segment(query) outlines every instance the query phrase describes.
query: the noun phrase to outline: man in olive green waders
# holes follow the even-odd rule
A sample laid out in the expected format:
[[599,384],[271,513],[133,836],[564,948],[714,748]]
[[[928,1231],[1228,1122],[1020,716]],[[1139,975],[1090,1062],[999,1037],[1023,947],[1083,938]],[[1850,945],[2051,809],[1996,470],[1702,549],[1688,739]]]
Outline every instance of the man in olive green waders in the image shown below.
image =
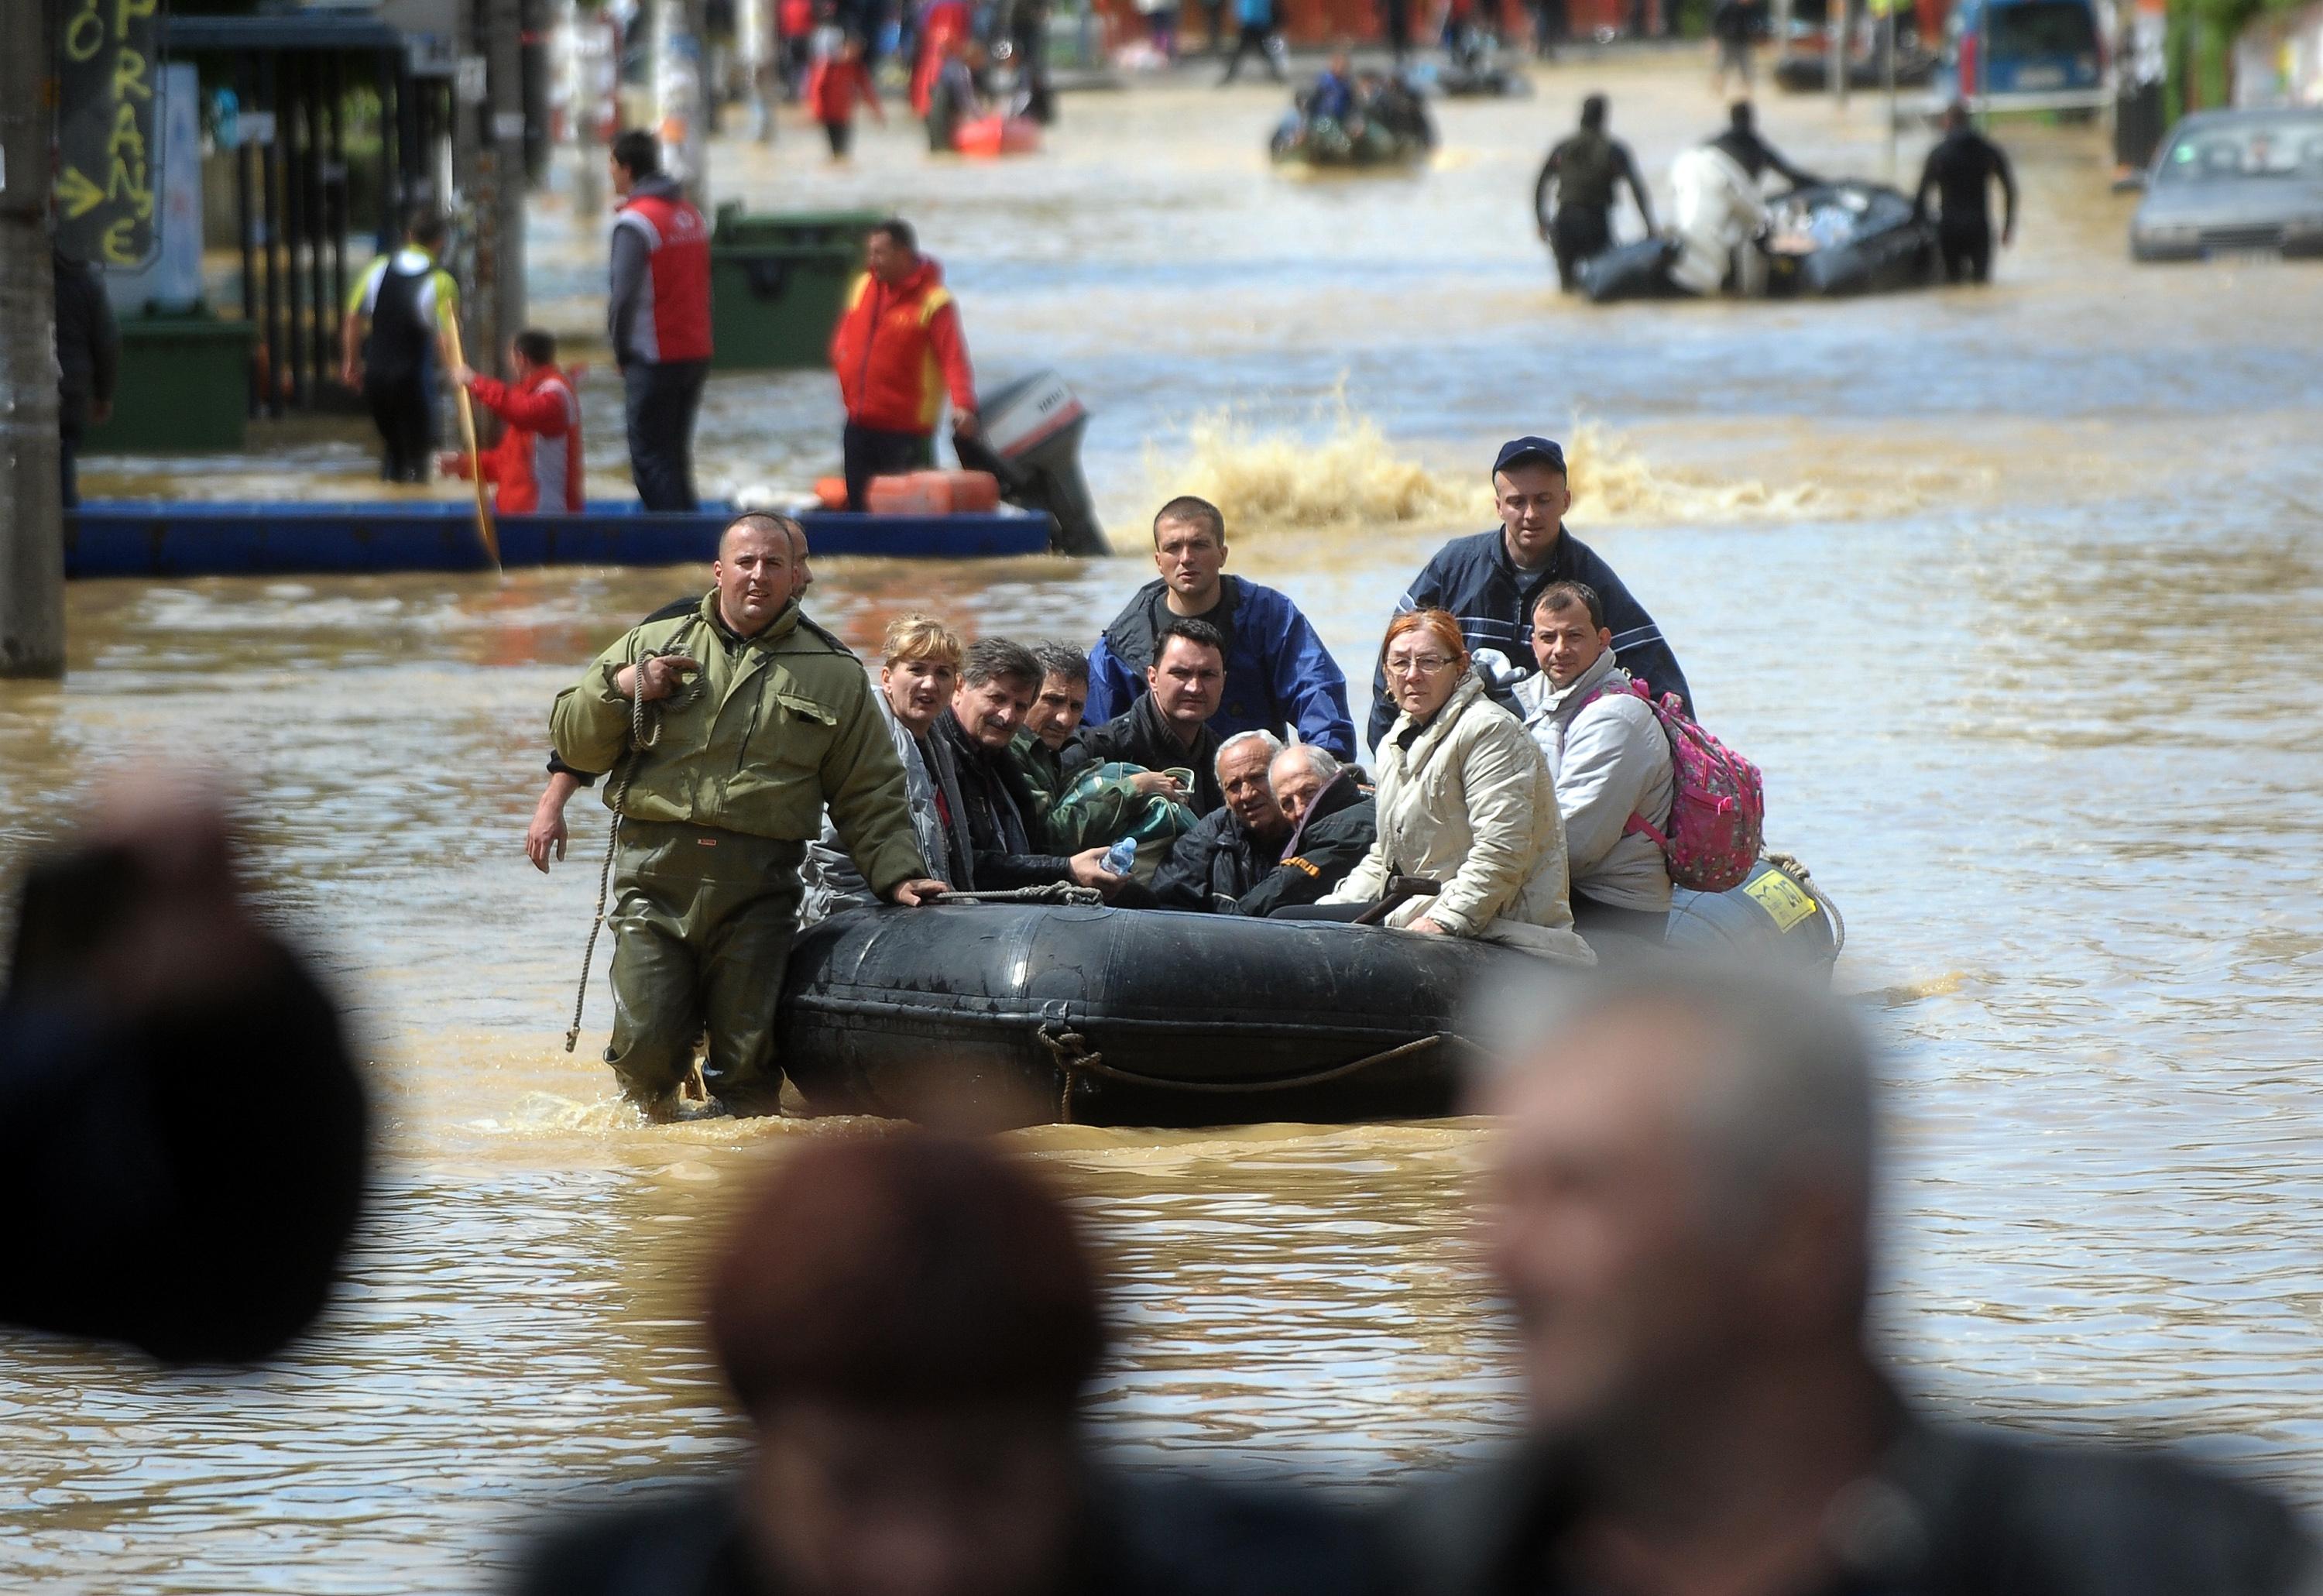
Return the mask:
[[556,754],[574,769],[611,771],[606,802],[620,816],[612,882],[614,1028],[605,1055],[625,1094],[652,1118],[675,1117],[696,1039],[708,1030],[702,1080],[716,1101],[733,1114],[774,1113],[781,1083],[773,1025],[802,891],[798,867],[827,807],[842,845],[875,893],[904,905],[941,894],[944,884],[928,879],[910,820],[903,773],[866,672],[849,649],[801,614],[796,600],[803,577],[790,525],[779,517],[744,515],[725,530],[712,571],[716,584],[693,611],[633,628],[556,700],[550,726]]

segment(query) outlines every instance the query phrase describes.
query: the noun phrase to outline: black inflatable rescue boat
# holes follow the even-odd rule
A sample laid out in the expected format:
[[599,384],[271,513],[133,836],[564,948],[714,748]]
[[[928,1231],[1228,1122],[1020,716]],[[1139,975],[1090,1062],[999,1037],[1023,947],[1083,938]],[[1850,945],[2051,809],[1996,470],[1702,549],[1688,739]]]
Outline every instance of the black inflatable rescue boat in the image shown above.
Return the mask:
[[1798,188],[1769,200],[1768,226],[1758,243],[1768,259],[1768,294],[1771,298],[1802,295],[1834,296],[1889,291],[1932,285],[1940,280],[1940,255],[1933,225],[1916,213],[1910,198],[1892,187],[1843,180]]
[[[1910,198],[1892,188],[1851,180],[1798,188],[1767,201],[1768,224],[1753,246],[1765,260],[1765,298],[1837,297],[1931,286],[1942,280],[1933,225],[1914,213]],[[1680,247],[1675,238],[1653,237],[1612,248],[1578,266],[1580,288],[1593,302],[1688,297],[1670,278],[1668,268]],[[1730,272],[1727,293],[1735,294],[1738,273]]]
[[[783,1067],[813,1114],[868,1114],[990,1130],[1050,1122],[1167,1126],[1439,1115],[1453,1111],[1459,1069],[1471,1050],[1458,1032],[1469,989],[1496,977],[1562,970],[1528,954],[1474,941],[1334,923],[1150,911],[1013,903],[849,910],[802,932],[791,958],[778,1027]],[[1669,929],[1673,947],[1761,947],[1809,969],[1828,969],[1840,949],[1840,922],[1813,885],[1765,862],[1729,894],[1679,894]]]

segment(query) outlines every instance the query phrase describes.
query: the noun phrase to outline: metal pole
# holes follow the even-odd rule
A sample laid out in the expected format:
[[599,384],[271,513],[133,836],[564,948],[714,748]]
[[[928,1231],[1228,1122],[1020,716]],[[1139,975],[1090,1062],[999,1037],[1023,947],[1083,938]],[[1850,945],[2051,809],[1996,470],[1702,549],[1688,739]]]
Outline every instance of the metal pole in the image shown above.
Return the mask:
[[482,0],[487,65],[490,121],[482,188],[477,196],[478,254],[477,327],[484,345],[473,353],[485,362],[482,368],[507,375],[507,346],[526,322],[524,207],[526,183],[522,0]]
[[60,678],[64,673],[63,538],[52,255],[49,232],[51,172],[50,82],[45,6],[21,0],[0,5],[0,676]]
[[288,52],[281,57],[276,107],[276,147],[280,153],[282,207],[279,230],[283,240],[284,335],[277,353],[280,374],[287,379],[293,407],[305,408],[310,399],[307,368],[306,294],[300,251],[308,227],[301,145],[303,55]]
[[1841,15],[1840,65],[1837,91],[1840,108],[1843,111],[1849,106],[1851,91],[1851,60],[1855,0],[1832,0]]
[[1985,0],[1979,9],[1977,60],[1971,105],[1976,112],[1979,131],[1988,132],[1990,124],[1990,19],[1992,9],[1991,0]]
[[487,76],[482,96],[478,95],[477,74],[488,72],[488,64],[477,52],[480,0],[456,0],[453,35],[458,41],[456,67],[450,86],[450,192],[437,197],[435,208],[455,225],[467,225],[478,178],[477,166],[480,156],[480,132],[489,94]]
[[689,199],[706,211],[709,207],[706,155],[711,111],[706,66],[705,9],[701,0],[657,0],[652,10],[652,43],[656,126],[666,166],[674,169]]
[[[253,207],[253,168],[256,157],[255,149],[243,138],[234,150],[242,309],[245,325],[259,326],[259,305],[254,252],[258,240]],[[237,105],[247,108],[255,105],[247,57],[236,63],[234,93]],[[246,386],[246,415],[256,417],[262,398],[256,362],[250,365]]]
[[1902,0],[1887,0],[1889,9],[1883,21],[1882,76],[1886,109],[1886,169],[1887,182],[1893,187],[1898,179],[1897,118],[1898,112],[1896,51],[1898,25],[1897,8]]
[[262,339],[264,412],[269,417],[280,418],[282,414],[282,375],[289,341],[282,311],[282,285],[280,255],[283,207],[280,155],[281,136],[277,57],[270,53],[261,57],[260,78],[265,115],[276,119],[275,126],[259,151],[258,173],[261,197],[264,316]]
[[1846,17],[1848,0],[1825,0],[1826,13],[1825,29],[1827,91],[1844,106],[1845,102],[1846,51]]

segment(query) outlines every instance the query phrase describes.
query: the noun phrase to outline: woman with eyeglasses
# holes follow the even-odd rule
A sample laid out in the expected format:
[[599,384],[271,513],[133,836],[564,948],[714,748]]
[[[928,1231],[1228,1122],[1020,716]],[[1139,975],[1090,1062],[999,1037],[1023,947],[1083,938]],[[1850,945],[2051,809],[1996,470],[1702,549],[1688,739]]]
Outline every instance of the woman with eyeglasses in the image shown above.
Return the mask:
[[1386,914],[1383,924],[1426,934],[1477,938],[1577,963],[1593,963],[1592,952],[1572,929],[1564,833],[1550,773],[1538,749],[1517,719],[1491,700],[1474,672],[1458,622],[1445,610],[1430,609],[1399,614],[1388,628],[1381,656],[1389,692],[1400,712],[1376,752],[1378,837],[1363,862],[1307,915],[1352,919],[1384,896],[1394,876],[1419,876],[1439,883],[1436,894],[1413,898]]

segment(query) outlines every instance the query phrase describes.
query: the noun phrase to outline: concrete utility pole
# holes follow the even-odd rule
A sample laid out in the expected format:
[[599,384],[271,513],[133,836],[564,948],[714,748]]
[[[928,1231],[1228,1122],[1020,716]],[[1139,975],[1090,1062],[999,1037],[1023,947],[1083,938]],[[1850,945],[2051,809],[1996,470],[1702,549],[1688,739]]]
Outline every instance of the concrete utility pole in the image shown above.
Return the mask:
[[472,365],[507,375],[507,344],[526,324],[524,203],[527,185],[524,161],[525,118],[522,81],[522,0],[479,0],[489,99],[477,112],[482,118],[472,203],[476,234],[474,298],[468,321],[474,333],[467,352]]
[[1829,40],[1829,87],[1842,111],[1849,104],[1852,32],[1852,0],[1827,0],[1830,8]]
[[488,60],[478,50],[483,0],[455,0],[452,35],[457,42],[449,128],[452,189],[439,207],[454,232],[444,264],[460,284],[460,310],[465,351],[480,371],[492,369],[491,344],[483,340],[484,325],[476,318],[491,314],[486,260],[490,250],[484,142],[489,119]]
[[706,7],[702,0],[650,0],[656,132],[661,142],[665,167],[676,176],[690,200],[708,211],[707,142],[712,115],[706,40]]
[[65,661],[61,488],[60,477],[59,377],[55,352],[53,273],[48,222],[50,204],[52,75],[45,26],[47,7],[37,0],[0,0],[0,677],[61,677]]

